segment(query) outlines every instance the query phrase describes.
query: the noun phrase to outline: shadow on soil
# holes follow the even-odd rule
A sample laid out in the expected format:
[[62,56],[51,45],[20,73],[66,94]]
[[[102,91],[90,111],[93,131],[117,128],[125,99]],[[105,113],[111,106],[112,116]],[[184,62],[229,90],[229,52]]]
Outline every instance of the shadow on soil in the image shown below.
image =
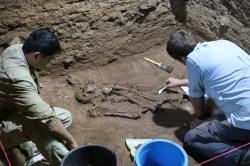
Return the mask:
[[190,128],[191,124],[190,124],[194,119],[195,117],[191,114],[185,110],[178,108],[174,109],[162,109],[155,112],[154,112],[153,116],[153,120],[157,125],[168,128],[174,127],[178,127],[179,128],[175,131],[175,135],[182,143],[186,133]]

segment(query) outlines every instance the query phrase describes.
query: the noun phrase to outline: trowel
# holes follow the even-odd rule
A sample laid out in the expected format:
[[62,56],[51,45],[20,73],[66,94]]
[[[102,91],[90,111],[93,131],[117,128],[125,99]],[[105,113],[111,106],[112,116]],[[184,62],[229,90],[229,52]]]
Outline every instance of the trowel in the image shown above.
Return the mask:
[[158,90],[158,94],[161,94],[168,88],[165,86],[163,87]]
[[163,87],[158,90],[158,94],[162,94],[164,92],[176,94],[179,92],[174,90],[169,89],[165,86]]

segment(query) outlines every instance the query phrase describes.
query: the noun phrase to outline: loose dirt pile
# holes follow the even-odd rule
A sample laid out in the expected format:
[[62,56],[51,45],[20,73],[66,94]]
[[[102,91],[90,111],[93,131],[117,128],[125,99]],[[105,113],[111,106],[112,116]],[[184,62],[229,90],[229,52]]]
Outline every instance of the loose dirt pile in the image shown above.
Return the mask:
[[109,116],[122,117],[136,119],[141,117],[143,113],[150,111],[154,112],[162,109],[168,105],[172,106],[173,105],[178,105],[178,103],[182,103],[186,101],[181,96],[177,91],[168,90],[167,92],[160,95],[153,91],[145,87],[130,83],[122,84],[123,85],[115,84],[103,84],[97,87],[94,82],[88,82],[84,85],[80,85],[76,90],[75,96],[77,101],[89,107],[88,111],[90,116],[94,117],[101,116]]

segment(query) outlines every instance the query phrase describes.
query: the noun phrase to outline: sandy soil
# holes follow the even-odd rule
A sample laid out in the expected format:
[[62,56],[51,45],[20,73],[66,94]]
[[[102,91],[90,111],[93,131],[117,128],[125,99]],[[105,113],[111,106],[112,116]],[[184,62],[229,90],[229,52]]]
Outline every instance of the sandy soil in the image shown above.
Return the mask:
[[[76,72],[60,77],[46,77],[42,78],[42,97],[52,105],[65,108],[71,111],[73,115],[73,125],[69,130],[81,145],[85,141],[89,141],[94,144],[99,144],[104,145],[114,150],[119,156],[122,162],[123,166],[128,166],[133,164],[129,157],[129,153],[125,145],[125,138],[161,138],[170,139],[182,145],[183,136],[189,129],[191,123],[194,119],[190,103],[183,99],[181,93],[176,94],[166,93],[163,96],[157,95],[157,90],[163,85],[166,78],[171,77],[185,78],[185,72],[184,66],[167,56],[163,45],[159,45],[147,52],[124,58],[105,66]],[[159,107],[141,113],[139,118],[135,119],[119,117],[101,116],[104,114],[98,114],[98,116],[90,116],[90,110],[93,109],[93,100],[84,104],[76,100],[76,92],[88,82],[94,83],[96,91],[101,91],[100,89],[106,85],[127,85],[131,84],[136,85],[137,89],[144,89],[143,94],[150,94],[157,98],[162,98],[170,99],[177,98],[176,102],[166,102]],[[170,74],[143,60],[145,56],[164,63],[169,64],[174,66],[174,71]],[[189,165],[194,165],[195,162],[189,156]],[[129,103],[119,102],[123,106]],[[174,90],[180,92],[179,88]],[[140,109],[143,107],[137,107]]]

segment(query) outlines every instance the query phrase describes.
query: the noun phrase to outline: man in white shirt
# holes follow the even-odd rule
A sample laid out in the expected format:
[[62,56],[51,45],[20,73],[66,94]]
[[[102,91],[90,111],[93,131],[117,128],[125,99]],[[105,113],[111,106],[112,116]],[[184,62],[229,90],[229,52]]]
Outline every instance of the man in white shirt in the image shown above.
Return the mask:
[[[170,56],[171,56],[185,65],[188,75],[188,80],[181,80],[173,78],[169,78],[166,82],[166,87],[175,87],[183,85],[188,85],[189,89],[189,94],[190,100],[194,108],[195,114],[198,118],[207,119],[212,112],[206,108],[204,97],[205,94],[215,102],[219,110],[223,113],[217,117],[201,124],[187,133],[184,139],[184,147],[190,154],[205,159],[211,158],[221,154],[227,151],[250,141],[250,58],[248,54],[237,45],[227,40],[219,40],[200,43],[191,33],[181,30],[171,35],[167,43],[167,50]],[[247,149],[234,151],[215,160],[210,164],[217,165],[228,165],[232,166],[241,165],[249,165],[248,155],[244,155],[247,153]]]

